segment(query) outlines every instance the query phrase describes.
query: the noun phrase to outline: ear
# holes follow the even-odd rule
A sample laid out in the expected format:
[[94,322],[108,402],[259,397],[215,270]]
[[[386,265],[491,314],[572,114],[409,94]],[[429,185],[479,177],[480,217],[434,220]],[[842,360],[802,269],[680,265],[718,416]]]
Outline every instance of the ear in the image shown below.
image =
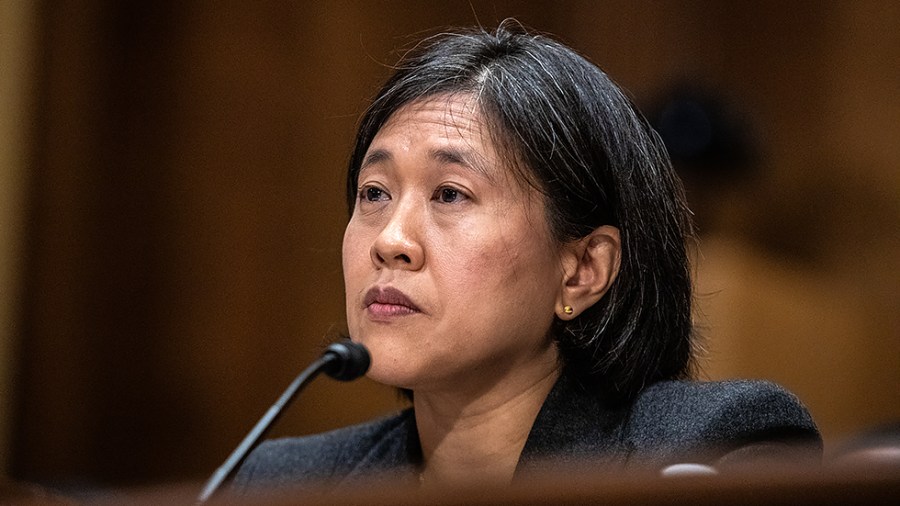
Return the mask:
[[619,229],[607,224],[596,229],[587,236],[567,244],[564,248],[562,254],[563,277],[556,306],[556,315],[563,320],[571,320],[600,300],[609,289],[619,272],[621,256],[621,241]]

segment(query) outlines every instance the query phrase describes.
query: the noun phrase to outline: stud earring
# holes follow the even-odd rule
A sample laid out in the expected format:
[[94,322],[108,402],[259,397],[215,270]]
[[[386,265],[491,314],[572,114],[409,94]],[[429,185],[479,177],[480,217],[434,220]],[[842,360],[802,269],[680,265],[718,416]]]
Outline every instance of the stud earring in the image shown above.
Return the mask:
[[567,305],[565,305],[563,309],[563,312],[568,315],[569,315],[573,314],[574,310],[571,306]]

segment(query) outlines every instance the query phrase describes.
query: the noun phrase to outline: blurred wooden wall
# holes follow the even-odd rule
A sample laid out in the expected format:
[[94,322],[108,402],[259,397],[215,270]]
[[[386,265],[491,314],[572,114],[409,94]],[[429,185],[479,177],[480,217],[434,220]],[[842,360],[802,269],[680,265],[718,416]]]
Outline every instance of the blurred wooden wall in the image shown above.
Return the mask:
[[[900,418],[900,208],[898,68],[898,8],[894,2],[750,2],[733,5],[710,1],[638,2],[451,1],[217,2],[206,0],[133,3],[61,0],[44,3],[38,13],[39,52],[29,210],[21,299],[20,335],[10,473],[19,479],[93,487],[201,479],[214,469],[294,376],[344,324],[340,248],[344,220],[343,172],[358,115],[397,57],[396,49],[444,25],[494,24],[508,16],[560,37],[600,64],[642,104],[650,106],[675,82],[691,81],[717,91],[751,125],[759,150],[753,177],[709,192],[694,180],[705,255],[698,262],[700,323],[709,338],[706,377],[753,376],[781,381],[807,401],[831,442],[879,421]],[[303,434],[362,420],[398,406],[394,393],[363,381],[344,386],[320,379],[281,422],[276,434]]]

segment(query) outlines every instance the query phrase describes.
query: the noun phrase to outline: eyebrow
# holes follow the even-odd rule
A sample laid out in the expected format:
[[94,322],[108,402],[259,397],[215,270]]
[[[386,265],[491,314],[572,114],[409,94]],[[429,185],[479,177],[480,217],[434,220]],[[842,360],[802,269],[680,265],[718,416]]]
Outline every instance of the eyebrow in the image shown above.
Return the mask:
[[[430,158],[438,161],[443,164],[449,164],[458,165],[469,169],[478,175],[492,181],[493,177],[487,169],[484,159],[473,152],[466,150],[459,149],[452,147],[444,147],[430,150],[428,154]],[[393,160],[393,156],[388,150],[382,149],[376,149],[367,154],[360,166],[360,172],[370,166]]]
[[366,155],[363,161],[360,166],[360,172],[364,169],[368,167],[382,162],[389,161],[393,158],[391,154],[387,151],[383,149],[375,149]]

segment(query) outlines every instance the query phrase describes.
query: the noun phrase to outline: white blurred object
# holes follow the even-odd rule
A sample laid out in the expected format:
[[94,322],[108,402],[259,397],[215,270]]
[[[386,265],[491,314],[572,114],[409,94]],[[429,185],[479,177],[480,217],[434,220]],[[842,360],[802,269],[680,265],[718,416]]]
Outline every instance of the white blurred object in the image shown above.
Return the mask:
[[677,477],[690,476],[713,475],[717,475],[718,473],[714,468],[706,465],[693,463],[678,463],[665,467],[660,471],[660,475],[664,477]]

